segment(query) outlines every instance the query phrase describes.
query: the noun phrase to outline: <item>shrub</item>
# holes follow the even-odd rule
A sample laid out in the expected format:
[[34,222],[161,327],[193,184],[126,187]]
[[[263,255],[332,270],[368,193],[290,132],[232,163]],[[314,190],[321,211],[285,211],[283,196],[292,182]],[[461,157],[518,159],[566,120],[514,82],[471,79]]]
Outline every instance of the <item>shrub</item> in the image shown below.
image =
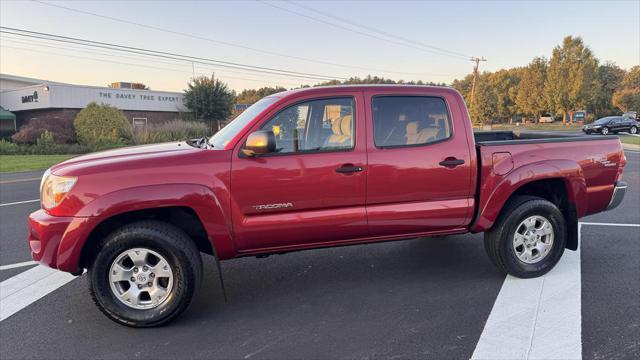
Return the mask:
[[1,140],[0,141],[0,154],[9,155],[13,154],[17,154],[19,151],[19,146],[16,144],[3,139]]
[[60,144],[76,142],[73,121],[74,120],[62,118],[32,118],[24,125],[20,127],[19,131],[12,136],[13,140],[18,143],[24,143],[35,144],[38,139],[45,131],[49,131],[54,136],[56,143]]
[[5,155],[39,155],[62,154],[82,154],[90,151],[87,147],[77,144],[57,144],[49,141],[49,139],[39,140],[37,145],[25,144],[17,144],[4,140],[0,140],[0,154]]
[[114,107],[107,105],[99,105],[91,102],[88,106],[79,112],[74,121],[75,130],[80,144],[84,145],[95,151],[103,149],[124,146],[130,144],[133,137],[131,125],[128,120],[120,110]]
[[53,134],[47,130],[45,130],[40,136],[36,142],[36,146],[44,148],[53,146],[55,143]]
[[141,132],[135,134],[136,143],[152,143],[177,141],[195,138],[200,138],[208,135],[209,131],[207,125],[201,122],[177,120],[173,120],[165,123],[149,125],[147,131]]

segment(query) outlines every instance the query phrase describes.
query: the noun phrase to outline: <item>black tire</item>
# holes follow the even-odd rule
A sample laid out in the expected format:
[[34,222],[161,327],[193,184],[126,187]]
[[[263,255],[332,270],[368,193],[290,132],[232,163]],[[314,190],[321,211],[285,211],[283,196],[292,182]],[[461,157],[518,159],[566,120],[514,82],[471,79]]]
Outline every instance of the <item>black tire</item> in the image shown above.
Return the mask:
[[638,130],[639,129],[635,126],[631,126],[630,130],[629,128],[629,133],[632,134],[637,134]]
[[608,134],[610,131],[608,127],[603,127],[601,130],[601,134],[604,135],[608,135]]
[[[100,244],[99,251],[89,268],[87,277],[90,293],[97,307],[110,319],[120,324],[132,327],[152,327],[162,325],[172,320],[182,313],[189,305],[195,292],[200,284],[202,276],[202,261],[199,251],[191,239],[181,230],[167,223],[156,221],[140,221],[123,226],[104,238]],[[109,280],[109,271],[114,260],[125,251],[134,248],[144,248],[149,249],[161,255],[169,264],[173,273],[173,285],[169,294],[161,304],[156,307],[148,309],[135,309],[126,305],[118,299],[112,290]]]
[[[484,236],[485,249],[492,262],[502,271],[520,278],[532,278],[542,276],[553,268],[560,259],[566,246],[566,227],[565,220],[561,212],[555,204],[541,198],[530,196],[518,196],[509,201],[494,225]],[[537,263],[529,264],[522,261],[516,256],[513,243],[513,239],[518,226],[524,220],[533,215],[538,215],[548,219],[553,228],[554,239],[552,247],[548,254]]]

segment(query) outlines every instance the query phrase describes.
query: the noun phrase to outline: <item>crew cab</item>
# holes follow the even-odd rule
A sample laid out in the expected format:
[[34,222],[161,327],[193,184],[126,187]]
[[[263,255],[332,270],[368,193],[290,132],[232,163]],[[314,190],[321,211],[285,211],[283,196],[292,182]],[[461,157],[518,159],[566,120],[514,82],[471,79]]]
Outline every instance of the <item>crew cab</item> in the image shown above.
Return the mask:
[[211,138],[118,149],[76,157],[51,167],[41,179],[41,209],[29,215],[28,243],[34,259],[59,270],[81,275],[86,268],[89,290],[99,309],[115,322],[134,327],[158,326],[172,320],[187,308],[202,276],[202,253],[211,254],[217,262],[239,257],[270,255],[308,249],[457,234],[484,232],[484,243],[490,260],[503,272],[522,278],[539,277],[552,269],[566,249],[578,249],[577,219],[618,206],[624,197],[626,185],[621,179],[626,160],[618,137],[557,136],[507,132],[474,133],[463,98],[457,91],[446,87],[369,85],[307,88],[278,93],[259,100]]

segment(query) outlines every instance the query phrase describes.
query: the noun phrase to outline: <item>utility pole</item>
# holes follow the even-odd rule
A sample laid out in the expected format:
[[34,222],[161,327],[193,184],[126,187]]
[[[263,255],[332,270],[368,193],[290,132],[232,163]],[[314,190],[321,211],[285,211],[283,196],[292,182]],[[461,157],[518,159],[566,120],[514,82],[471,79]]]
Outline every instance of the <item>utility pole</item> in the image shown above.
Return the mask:
[[[195,121],[198,121],[198,114],[197,110],[198,104],[198,99],[199,97],[197,93],[196,94],[196,105],[194,111]],[[195,72],[195,65],[193,61],[192,64],[192,81],[195,81],[196,77]]]
[[470,104],[470,109],[473,108],[475,97],[475,91],[478,74],[478,70],[479,62],[482,61],[487,61],[484,57],[480,58],[476,57],[473,57],[469,60],[474,62],[475,63],[473,71],[473,77],[471,93]]

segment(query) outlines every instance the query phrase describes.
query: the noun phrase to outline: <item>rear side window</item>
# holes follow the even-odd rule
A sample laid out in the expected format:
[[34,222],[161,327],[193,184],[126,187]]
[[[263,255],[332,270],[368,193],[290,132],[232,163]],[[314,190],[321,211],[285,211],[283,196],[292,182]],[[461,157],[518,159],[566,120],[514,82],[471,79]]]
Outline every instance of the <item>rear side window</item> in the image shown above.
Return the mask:
[[373,125],[375,146],[380,147],[388,147],[409,146],[433,143],[452,137],[451,124],[445,100],[437,97],[399,96],[377,96],[372,99]]

